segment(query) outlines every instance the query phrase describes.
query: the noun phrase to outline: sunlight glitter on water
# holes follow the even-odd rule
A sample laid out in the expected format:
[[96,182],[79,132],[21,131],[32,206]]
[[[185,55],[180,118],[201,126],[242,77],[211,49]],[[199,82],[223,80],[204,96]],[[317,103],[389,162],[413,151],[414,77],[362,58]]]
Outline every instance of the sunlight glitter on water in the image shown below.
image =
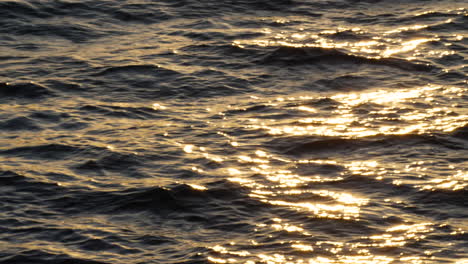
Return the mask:
[[[417,241],[425,238],[425,234],[432,232],[434,229],[432,223],[418,223],[409,225],[399,225],[388,228],[384,234],[367,237],[363,237],[361,242],[356,242],[350,243],[344,242],[322,241],[314,242],[309,244],[296,241],[285,241],[280,244],[288,245],[297,252],[304,257],[272,253],[264,253],[256,254],[255,250],[231,251],[225,247],[221,246],[216,246],[212,248],[216,253],[216,257],[210,258],[210,261],[216,263],[257,263],[257,261],[264,263],[311,263],[323,263],[344,264],[348,263],[371,264],[386,264],[398,261],[403,263],[420,264],[425,263],[425,261],[432,258],[432,253],[426,250],[426,257],[407,256],[395,257],[389,257],[371,253],[370,249],[377,248],[381,248],[389,250],[401,247],[408,243]],[[272,227],[276,230],[282,230],[288,232],[298,232],[304,236],[311,236],[300,227],[291,226],[280,219],[276,218]],[[334,255],[332,256],[312,256],[317,254]],[[253,241],[250,247],[259,245]],[[265,224],[259,224],[258,227],[265,227]]]
[[340,204],[333,205],[327,204],[315,203],[301,202],[297,203],[293,202],[289,202],[278,200],[263,200],[263,201],[272,205],[282,206],[302,211],[304,210],[309,212],[315,217],[333,219],[342,219],[346,220],[355,219],[359,217],[360,208],[357,206],[351,206]]
[[444,178],[438,178],[430,180],[427,184],[420,186],[422,190],[439,190],[437,189],[455,191],[462,190],[468,186],[468,172],[459,170],[454,175]]
[[[385,256],[369,254],[367,250],[363,249],[359,250],[358,253],[351,255],[341,253],[345,248],[337,247],[335,248],[328,248],[328,254],[332,254],[336,257],[325,257],[299,258],[276,253],[266,254],[248,254],[249,258],[255,260],[247,260],[236,258],[236,252],[225,251],[217,252],[217,257],[208,257],[209,261],[213,263],[238,263],[253,264],[257,263],[280,264],[353,264],[357,263],[362,264],[388,264],[397,261],[404,263],[417,264],[421,264],[425,263],[425,259],[418,257],[408,257],[394,258]],[[313,254],[314,250],[314,246],[297,243],[291,243],[291,248],[303,254]],[[218,256],[223,253],[227,256]]]
[[[315,48],[343,50],[350,54],[361,56],[371,59],[389,58],[394,56],[401,57],[408,60],[412,60],[418,57],[425,57],[418,48],[422,44],[439,40],[437,37],[425,38],[394,39],[393,35],[408,31],[420,31],[432,26],[442,25],[447,23],[451,23],[451,19],[433,24],[421,25],[419,24],[388,30],[384,28],[373,27],[372,30],[355,27],[339,27],[335,29],[328,29],[317,32],[313,29],[307,30],[301,29],[289,34],[283,32],[275,33],[271,31],[265,32],[272,37],[266,39],[242,40],[233,41],[233,45],[242,48],[250,45],[264,47],[281,47],[304,48]],[[363,36],[363,39],[345,40],[333,37],[342,34],[346,34],[350,32],[354,35]]]
[[[297,123],[301,125],[278,125],[274,123],[267,123],[263,119],[261,124],[250,124],[251,128],[267,130],[269,134],[276,135],[290,134],[297,136],[306,135],[335,136],[347,138],[356,138],[372,136],[381,134],[388,135],[402,135],[410,133],[417,133],[421,134],[436,131],[450,132],[467,124],[468,115],[463,112],[457,114],[461,109],[457,107],[438,107],[438,97],[442,94],[449,96],[458,97],[468,90],[460,87],[452,87],[426,86],[416,88],[393,91],[383,90],[371,92],[363,92],[336,94],[330,98],[340,103],[338,107],[329,113],[320,112],[322,116],[298,119]],[[428,107],[423,111],[416,107],[412,109],[411,105],[424,104]],[[361,115],[355,110],[367,106],[366,115]],[[314,113],[319,110],[310,111],[308,107],[297,107],[301,111]],[[401,121],[394,125],[395,121]]]

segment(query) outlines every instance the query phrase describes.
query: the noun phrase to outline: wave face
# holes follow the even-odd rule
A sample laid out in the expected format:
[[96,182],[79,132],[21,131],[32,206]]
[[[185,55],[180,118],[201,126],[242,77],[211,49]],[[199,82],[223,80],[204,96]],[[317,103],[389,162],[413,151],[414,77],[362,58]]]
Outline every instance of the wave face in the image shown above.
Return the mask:
[[7,0],[0,3],[0,264],[23,263],[137,264],[148,263],[301,263],[412,264],[467,263],[468,223],[468,163],[467,8],[463,1],[305,0],[170,0],[157,1],[135,0]]

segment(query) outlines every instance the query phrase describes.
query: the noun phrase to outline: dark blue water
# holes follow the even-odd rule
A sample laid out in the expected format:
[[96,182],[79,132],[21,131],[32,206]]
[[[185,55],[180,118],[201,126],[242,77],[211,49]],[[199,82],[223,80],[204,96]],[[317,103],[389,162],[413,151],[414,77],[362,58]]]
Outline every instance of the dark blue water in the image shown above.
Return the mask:
[[332,263],[383,264],[468,263],[468,87],[467,82],[468,14],[466,1],[304,0],[217,1],[207,0],[136,1],[12,0],[0,1],[0,263],[122,264],[141,263]]

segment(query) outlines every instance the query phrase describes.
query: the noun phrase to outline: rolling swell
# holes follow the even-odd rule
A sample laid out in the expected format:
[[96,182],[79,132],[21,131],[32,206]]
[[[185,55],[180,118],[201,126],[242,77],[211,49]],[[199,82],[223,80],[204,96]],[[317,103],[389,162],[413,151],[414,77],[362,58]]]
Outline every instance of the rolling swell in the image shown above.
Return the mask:
[[250,210],[256,210],[256,206],[261,205],[254,200],[249,201],[246,190],[229,182],[223,181],[209,183],[210,188],[202,191],[185,184],[161,187],[136,188],[105,192],[73,187],[64,187],[51,182],[44,182],[35,180],[11,171],[2,171],[0,175],[5,193],[1,195],[5,197],[13,194],[9,187],[14,187],[14,192],[20,193],[25,192],[29,193],[33,200],[29,203],[37,205],[46,204],[48,208],[53,210],[54,214],[62,214],[66,215],[95,213],[100,214],[123,214],[147,212],[174,217],[175,219],[188,217],[196,221],[205,221],[209,224],[214,224],[218,221],[223,221],[222,217],[218,218],[208,217],[211,213],[215,215],[226,208],[222,204],[228,202],[234,211],[236,207],[244,207]]
[[[121,92],[123,97],[129,93],[136,94],[143,98],[147,98],[170,97],[174,96],[186,98],[195,97],[208,97],[222,94],[226,95],[235,93],[239,91],[248,88],[244,84],[249,83],[244,80],[237,78],[228,78],[219,72],[211,71],[204,71],[199,74],[189,75],[154,65],[124,65],[126,66],[107,67],[96,71],[98,72],[92,75],[96,78],[90,82],[96,83],[98,79],[100,84],[116,92]],[[124,87],[120,87],[124,81],[126,85],[130,85],[135,89],[129,90]],[[179,83],[174,87],[172,83]],[[221,75],[223,78],[214,77]]]
[[16,117],[18,118],[14,118],[0,122],[0,129],[3,130],[8,130],[12,131],[19,130],[40,130],[41,128],[32,120],[26,117]]
[[[129,258],[140,256],[145,250],[130,249],[126,238],[117,232],[117,227],[102,231],[96,223],[84,223],[78,227],[70,220],[63,226],[53,219],[57,217],[65,217],[69,219],[85,218],[90,215],[100,215],[114,217],[134,218],[136,222],[144,221],[152,225],[160,225],[167,221],[171,221],[176,227],[180,221],[205,226],[205,228],[224,231],[236,227],[240,231],[250,227],[239,220],[233,221],[237,210],[246,208],[250,211],[257,210],[258,202],[248,200],[246,190],[225,181],[209,183],[210,188],[203,192],[184,184],[165,187],[135,188],[104,192],[81,188],[60,186],[54,183],[48,183],[35,180],[10,171],[2,171],[0,177],[3,183],[2,190],[2,197],[4,202],[16,202],[19,206],[23,205],[25,209],[4,207],[6,213],[19,219],[27,219],[29,214],[34,213],[41,220],[34,222],[19,222],[13,218],[5,219],[9,226],[3,230],[10,235],[9,241],[26,241],[31,238],[41,241],[37,250],[28,250],[26,246],[18,246],[14,255],[7,247],[3,254],[2,261],[22,261],[27,262],[37,258],[41,261],[54,261],[68,263],[95,263],[112,263],[98,256],[92,259],[81,259],[63,252],[69,252],[70,248],[85,252],[92,252],[98,249],[121,254],[129,255]],[[163,231],[160,235],[140,233],[131,236],[142,245],[163,249],[168,253],[172,247],[177,248],[178,238]],[[42,244],[47,242],[54,243],[58,240],[62,241],[64,247],[54,250],[40,249]],[[27,199],[22,199],[22,193],[28,193]],[[42,221],[48,224],[42,227]],[[230,212],[225,210],[231,206]],[[25,248],[18,251],[21,247]]]
[[50,96],[54,95],[52,91],[46,87],[32,82],[27,83],[0,83],[0,94],[5,98],[13,98],[36,99],[40,99],[44,97]]
[[75,146],[68,145],[62,144],[46,144],[44,145],[28,146],[12,148],[11,149],[1,150],[0,154],[6,155],[23,156],[29,156],[37,158],[54,159],[61,159],[65,157],[78,154],[84,154],[92,149],[88,147],[86,149]]
[[104,264],[109,262],[102,262],[98,261],[86,260],[64,255],[60,255],[50,254],[44,251],[24,251],[16,255],[11,257],[11,256],[0,258],[1,263],[31,263],[32,261],[36,263],[50,263],[50,261],[54,261],[55,263],[66,264],[74,263],[83,264]]
[[20,36],[28,35],[39,36],[49,36],[52,32],[56,37],[60,37],[74,42],[84,42],[96,38],[100,37],[100,34],[97,34],[97,31],[91,28],[86,26],[82,26],[71,24],[54,25],[46,24],[37,24],[33,25],[26,25],[16,28],[10,29],[9,32],[13,32]]
[[309,47],[303,47],[299,48],[293,47],[278,47],[259,61],[259,63],[266,64],[273,64],[277,63],[287,65],[309,64],[324,63],[335,63],[339,64],[344,63],[361,64],[378,65],[397,68],[402,70],[417,71],[431,71],[436,69],[432,66],[427,64],[421,64],[410,62],[406,60],[394,58],[373,59],[354,55],[350,55],[336,49],[329,49]]
[[426,145],[432,145],[440,147],[443,147],[454,150],[463,150],[467,148],[459,145],[458,142],[451,140],[445,136],[413,134],[408,134],[406,135],[380,135],[356,139],[350,138],[331,138],[325,137],[313,139],[301,137],[287,137],[273,140],[269,142],[269,146],[275,146],[274,149],[288,155],[304,155],[310,153],[332,152],[334,153],[359,151],[362,149],[383,148],[387,148],[397,144],[402,147],[406,147]]
[[464,126],[457,129],[453,132],[452,131],[452,136],[458,138],[465,139],[463,140],[468,140],[468,126]]
[[125,74],[125,73],[133,75],[136,74],[142,74],[168,76],[175,75],[178,73],[173,71],[161,68],[157,66],[153,65],[128,65],[124,66],[110,67],[97,72],[95,75],[96,76],[114,75]]

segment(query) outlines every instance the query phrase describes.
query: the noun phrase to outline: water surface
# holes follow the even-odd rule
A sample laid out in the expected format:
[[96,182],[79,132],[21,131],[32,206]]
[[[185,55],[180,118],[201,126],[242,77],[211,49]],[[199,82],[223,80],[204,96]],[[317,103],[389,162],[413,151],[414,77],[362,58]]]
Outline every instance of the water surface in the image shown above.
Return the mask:
[[297,263],[419,264],[423,263],[468,263],[467,211],[468,163],[467,9],[464,1],[377,1],[332,0],[216,1],[203,0],[153,1],[136,0],[116,1],[0,1],[0,263]]

